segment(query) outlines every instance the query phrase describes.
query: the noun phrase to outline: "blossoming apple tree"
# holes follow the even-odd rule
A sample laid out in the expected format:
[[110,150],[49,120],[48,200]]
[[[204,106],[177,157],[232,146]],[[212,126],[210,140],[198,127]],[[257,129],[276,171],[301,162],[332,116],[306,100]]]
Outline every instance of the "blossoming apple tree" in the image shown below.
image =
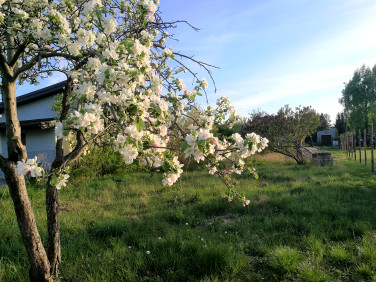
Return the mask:
[[[0,156],[0,168],[4,172],[14,206],[20,231],[30,262],[30,279],[37,281],[51,281],[57,274],[60,261],[60,240],[58,191],[65,186],[69,178],[68,165],[75,160],[90,146],[97,144],[112,146],[124,157],[125,165],[137,162],[152,171],[160,171],[164,174],[163,185],[172,186],[184,170],[178,159],[177,152],[182,152],[186,158],[191,158],[198,162],[205,162],[209,173],[220,177],[227,187],[226,196],[230,200],[237,196],[244,206],[250,202],[233,189],[232,172],[240,174],[246,169],[244,159],[266,147],[268,140],[253,133],[247,134],[244,138],[236,133],[230,138],[222,140],[212,134],[213,124],[233,124],[238,118],[226,97],[218,99],[216,105],[205,108],[195,118],[188,115],[194,105],[196,98],[204,93],[208,83],[205,79],[199,79],[195,73],[185,67],[183,59],[191,59],[207,70],[210,66],[166,47],[165,42],[170,36],[166,31],[178,22],[163,22],[157,8],[159,0],[62,0],[58,1],[42,0],[0,0],[0,56],[1,90],[6,126],[7,156]],[[63,93],[55,132],[58,140],[56,144],[56,157],[50,171],[43,171],[36,158],[28,159],[26,148],[21,141],[21,128],[17,117],[16,94],[16,83],[37,83],[38,79],[51,75],[55,70],[67,75],[67,82]],[[42,244],[26,189],[25,177],[47,177],[46,200],[48,235],[47,251]],[[196,83],[189,90],[178,74],[187,70],[195,77]],[[73,140],[75,145],[71,152],[64,156],[62,147],[64,137]],[[171,145],[169,133],[173,128],[182,144],[178,147]],[[182,116],[186,116],[191,125],[183,127],[179,124]],[[223,170],[221,165],[224,161],[231,165],[231,170]]]

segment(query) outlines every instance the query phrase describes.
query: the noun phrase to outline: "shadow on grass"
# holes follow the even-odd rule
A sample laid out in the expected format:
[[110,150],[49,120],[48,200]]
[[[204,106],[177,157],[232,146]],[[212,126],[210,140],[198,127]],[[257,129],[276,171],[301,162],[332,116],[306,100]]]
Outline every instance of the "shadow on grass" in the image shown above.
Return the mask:
[[302,279],[306,277],[320,278],[331,277],[331,279],[341,278],[344,272],[349,280],[362,278],[356,270],[360,262],[357,245],[361,244],[363,236],[372,233],[376,226],[376,219],[372,202],[376,195],[374,190],[367,191],[355,188],[331,186],[321,187],[317,185],[309,189],[303,188],[297,193],[287,193],[278,198],[260,198],[252,205],[245,208],[230,204],[221,199],[181,205],[174,207],[170,206],[164,211],[140,219],[112,219],[92,223],[79,232],[63,226],[63,258],[62,273],[67,281],[109,279],[115,281],[150,280],[173,281],[196,281],[202,279],[239,279],[243,281],[265,279],[272,281],[287,279]]
[[[62,212],[62,253],[63,261],[61,267],[62,281],[192,281],[205,280],[272,281],[291,280],[310,281],[343,280],[371,280],[375,278],[376,260],[376,215],[374,201],[376,197],[375,180],[361,170],[336,170],[332,168],[294,167],[290,173],[292,165],[277,168],[260,165],[266,176],[258,182],[254,181],[247,182],[243,188],[251,200],[251,205],[244,208],[237,203],[228,203],[225,199],[208,197],[202,192],[203,180],[198,177],[185,177],[182,181],[188,181],[190,190],[182,185],[170,190],[154,187],[145,192],[130,188],[125,192],[121,186],[122,180],[118,177],[113,181],[106,179],[102,182],[91,185],[85,195],[88,201],[101,201],[103,211],[96,213],[91,206],[88,212],[95,215],[88,219],[79,207]],[[21,281],[27,264],[18,234],[16,231],[0,231],[0,278]],[[137,203],[125,204],[123,213],[121,197],[143,198],[142,205]],[[128,206],[132,206],[138,216],[129,216]],[[114,193],[113,201],[109,201],[104,193]],[[132,176],[126,182],[138,180]],[[45,230],[42,226],[41,231],[45,238]],[[208,190],[217,184],[209,184]],[[107,190],[101,192],[105,183]]]

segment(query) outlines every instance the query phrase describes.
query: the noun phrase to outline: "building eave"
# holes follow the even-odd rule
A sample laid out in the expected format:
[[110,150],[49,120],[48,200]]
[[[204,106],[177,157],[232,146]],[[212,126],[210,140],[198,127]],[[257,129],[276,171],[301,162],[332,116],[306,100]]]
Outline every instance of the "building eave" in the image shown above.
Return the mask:
[[[20,125],[22,129],[30,129],[34,128],[45,129],[54,128],[55,126],[56,121],[55,118],[48,118],[46,119],[36,119],[32,120],[20,121]],[[0,122],[0,130],[4,130],[6,127],[6,123],[2,122],[1,124]]]

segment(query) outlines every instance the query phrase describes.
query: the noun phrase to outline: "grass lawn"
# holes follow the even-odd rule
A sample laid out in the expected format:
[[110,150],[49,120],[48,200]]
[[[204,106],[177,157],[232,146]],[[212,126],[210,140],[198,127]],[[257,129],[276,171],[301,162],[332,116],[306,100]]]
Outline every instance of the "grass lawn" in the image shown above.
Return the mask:
[[[61,211],[62,253],[61,275],[63,281],[281,281],[302,281],[371,281],[376,279],[376,176],[371,174],[368,167],[347,159],[344,153],[333,151],[336,166],[328,167],[299,166],[283,157],[272,154],[257,157],[253,162],[260,174],[259,180],[242,177],[237,191],[245,193],[252,203],[244,208],[236,201],[229,203],[220,197],[225,189],[221,182],[203,172],[186,172],[174,187],[169,188],[161,186],[161,176],[156,175],[151,178],[145,173],[109,175],[98,179],[77,178],[60,191]],[[8,190],[0,188],[0,281],[27,281],[27,259],[19,234]],[[29,189],[41,235],[46,238],[44,200],[44,186],[37,186]]]
[[[361,153],[361,161],[362,165],[366,165],[370,168],[368,169],[371,170],[371,156],[372,152],[371,149],[368,148],[366,151],[367,163],[365,163],[365,153],[364,148],[362,148]],[[356,154],[356,160],[359,164],[359,150],[357,147]],[[373,150],[374,158],[376,158],[376,149]],[[354,158],[354,154],[350,154],[350,156],[355,162]]]

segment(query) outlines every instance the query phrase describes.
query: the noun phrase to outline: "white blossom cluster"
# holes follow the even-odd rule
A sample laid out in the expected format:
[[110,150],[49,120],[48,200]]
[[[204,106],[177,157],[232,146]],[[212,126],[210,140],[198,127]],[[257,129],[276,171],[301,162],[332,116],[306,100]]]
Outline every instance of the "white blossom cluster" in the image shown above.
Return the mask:
[[32,177],[41,177],[43,174],[43,169],[37,162],[37,157],[33,157],[35,158],[19,161],[17,163],[16,172],[22,175],[29,175]]
[[[50,1],[46,0],[0,0],[0,25],[6,28],[8,33],[16,38],[17,42],[32,42],[25,47],[26,54],[53,54],[57,61],[64,57],[65,63],[81,61],[75,69],[65,69],[74,83],[72,94],[69,101],[72,105],[66,119],[56,123],[55,135],[59,139],[80,134],[85,142],[95,141],[112,144],[123,157],[126,164],[130,164],[136,161],[152,170],[161,170],[164,174],[163,185],[169,186],[175,183],[182,173],[182,166],[174,152],[175,148],[170,148],[170,130],[178,128],[178,136],[183,144],[181,149],[186,157],[192,157],[196,162],[208,161],[209,173],[215,175],[218,171],[217,164],[224,160],[233,161],[234,172],[241,172],[244,165],[243,159],[265,148],[268,141],[253,133],[249,134],[244,139],[237,133],[227,140],[213,136],[213,125],[219,123],[231,126],[239,120],[227,97],[221,98],[216,102],[216,108],[210,107],[199,112],[196,118],[188,119],[191,123],[186,131],[178,124],[194,105],[196,96],[202,95],[209,83],[205,78],[197,81],[193,89],[188,89],[183,80],[178,77],[179,72],[185,72],[185,68],[170,68],[166,62],[176,59],[172,47],[166,47],[165,42],[170,36],[163,28],[155,29],[147,22],[154,21],[159,0],[134,0],[122,1],[120,6],[112,5],[111,1],[93,0],[76,0],[74,6],[71,0]],[[40,169],[32,164],[32,159],[18,163],[17,171],[24,175],[41,176]],[[70,175],[64,174],[54,182],[58,189],[65,186]],[[48,64],[48,57],[41,59],[41,64]],[[6,18],[5,13],[13,15]],[[20,59],[20,66],[25,63]]]
[[199,129],[198,131],[192,130],[190,134],[188,134],[185,138],[186,143],[189,147],[184,151],[185,157],[193,156],[194,160],[198,162],[205,159],[206,154],[213,154],[215,151],[215,145],[218,141],[218,139],[213,137],[213,134],[209,130],[205,129]]
[[86,104],[84,109],[80,111],[74,111],[70,116],[70,120],[72,123],[74,128],[79,129],[85,129],[88,135],[95,135],[102,131],[104,126],[103,120],[100,116],[99,113],[94,110],[89,109],[90,105],[91,104]]
[[232,135],[230,140],[222,140],[213,137],[213,135],[207,130],[201,129],[197,131],[194,130],[186,136],[185,140],[187,145],[184,151],[186,157],[192,156],[195,161],[199,162],[202,160],[210,159],[213,161],[208,164],[209,174],[214,175],[217,171],[216,164],[225,159],[231,160],[233,164],[232,170],[237,174],[241,174],[245,164],[244,159],[258,152],[260,152],[266,148],[269,141],[265,138],[263,138],[254,133],[247,134],[244,140],[239,133],[235,133]]
[[233,162],[232,170],[237,174],[241,174],[244,168],[244,163],[245,165],[244,159],[258,152],[260,152],[266,148],[269,141],[267,138],[263,138],[256,134],[252,132],[252,133],[247,133],[244,140],[238,133],[233,134],[231,137],[234,143],[233,146],[237,148],[236,152],[231,155],[230,158]]
[[59,175],[55,180],[55,186],[59,191],[62,187],[66,187],[66,186],[68,182],[68,180],[70,176],[67,174],[61,174],[63,175]]
[[165,186],[171,186],[177,181],[181,174],[182,174],[183,170],[181,169],[184,165],[179,163],[177,155],[172,160],[172,169],[173,171],[168,173],[162,181],[162,184]]

